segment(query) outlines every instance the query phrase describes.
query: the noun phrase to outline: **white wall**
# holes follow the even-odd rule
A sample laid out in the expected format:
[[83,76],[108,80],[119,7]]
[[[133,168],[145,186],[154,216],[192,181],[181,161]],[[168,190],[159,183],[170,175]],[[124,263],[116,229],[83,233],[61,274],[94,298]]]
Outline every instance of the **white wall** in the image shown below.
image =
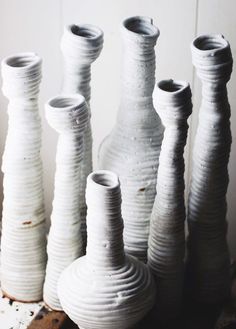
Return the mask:
[[[191,131],[186,152],[187,168],[186,173],[188,179],[189,173],[192,144],[197,123],[198,110],[201,98],[199,81],[196,77],[191,61],[190,43],[197,34],[212,32],[222,33],[231,43],[233,55],[236,59],[236,21],[234,15],[236,8],[236,0],[101,0],[0,0],[0,58],[15,52],[24,51],[34,51],[43,57],[43,78],[40,96],[40,107],[43,123],[43,147],[42,152],[44,164],[44,176],[47,217],[50,217],[53,187],[53,181],[55,166],[55,156],[57,136],[47,124],[44,117],[44,102],[49,98],[60,92],[62,73],[62,60],[59,46],[64,24],[71,23],[90,23],[95,24],[102,28],[105,34],[104,48],[100,57],[94,65],[92,73],[92,118],[94,142],[94,162],[96,168],[96,159],[98,147],[104,136],[108,134],[115,121],[119,100],[121,47],[119,25],[124,18],[138,14],[151,16],[161,32],[156,49],[157,57],[157,80],[165,78],[174,78],[188,80],[192,86],[194,105],[194,112],[190,121]],[[236,256],[236,168],[236,116],[235,112],[236,104],[236,73],[233,73],[232,79],[229,85],[229,97],[232,108],[232,119],[233,143],[229,168],[230,172],[230,182],[228,194],[229,209],[228,213],[229,225],[229,239],[232,255]],[[0,92],[0,156],[2,156],[7,128],[6,100]],[[2,199],[2,190],[0,181],[0,195]]]

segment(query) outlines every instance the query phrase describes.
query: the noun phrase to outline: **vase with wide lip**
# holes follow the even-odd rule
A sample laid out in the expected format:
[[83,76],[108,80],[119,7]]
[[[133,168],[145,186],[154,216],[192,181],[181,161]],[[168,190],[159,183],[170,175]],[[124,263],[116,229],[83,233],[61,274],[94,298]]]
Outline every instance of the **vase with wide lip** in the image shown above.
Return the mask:
[[122,36],[124,45],[122,79],[122,95],[116,124],[110,135],[104,140],[100,148],[99,155],[99,168],[111,170],[118,174],[121,183],[122,199],[122,214],[124,221],[124,240],[126,252],[137,257],[142,261],[146,261],[150,219],[152,208],[156,193],[156,180],[159,155],[163,133],[163,129],[159,118],[153,107],[152,95],[155,82],[155,53],[154,48],[160,32],[149,17],[130,17],[124,21],[121,27]]
[[87,217],[88,241],[86,255],[73,262],[62,274],[59,280],[58,287],[58,292],[61,304],[64,310],[68,315],[79,327],[84,329],[95,328],[118,328],[132,328],[151,308],[155,299],[155,285],[151,274],[147,266],[134,257],[126,255],[124,251],[123,238],[123,221],[121,215],[121,199],[120,184],[117,175],[109,171],[102,170],[93,172],[88,176],[87,181],[86,199],[88,208]]
[[81,174],[81,168],[84,154],[83,150],[84,146],[84,132],[87,127],[88,119],[88,109],[84,96],[73,94],[75,95],[65,95],[57,96],[49,100],[46,104],[46,118],[49,123],[59,134],[56,158],[56,166],[53,208],[51,219],[51,225],[48,240],[47,253],[48,251],[48,261],[46,269],[46,276],[44,286],[44,300],[49,307],[55,310],[62,310],[57,293],[57,281],[62,271],[77,258],[83,255],[83,248],[79,210],[79,198],[80,184],[82,183]]
[[[91,65],[99,56],[103,46],[103,32],[96,26],[88,24],[83,24],[77,25],[73,24],[65,26],[65,27],[61,42],[61,48],[64,60],[64,75],[62,89],[62,93],[69,94],[80,94],[84,96],[89,108],[89,116],[91,117],[90,103],[91,91],[90,85],[91,75]],[[89,173],[92,172],[92,136],[90,120],[84,133],[84,152],[81,170],[81,178],[79,198],[80,202],[80,215],[82,235],[84,243],[84,251],[86,247],[86,205],[85,198],[86,180]]]
[[183,287],[185,244],[185,210],[184,191],[185,187],[184,178],[184,171],[185,167],[183,154],[187,136],[188,126],[187,120],[192,111],[191,92],[189,84],[183,81],[171,80],[164,80],[157,83],[154,93],[154,106],[161,119],[165,129],[161,149],[157,179],[157,193],[152,211],[150,229],[148,255],[148,264],[155,276],[157,288],[157,298],[156,303],[159,311],[158,313],[160,318],[165,321],[176,317],[180,314],[182,302]]
[[199,113],[199,119],[193,152],[193,165],[188,206],[188,225],[189,229],[188,248],[188,267],[192,296],[198,301],[206,303],[221,303],[230,296],[230,259],[226,237],[227,228],[226,215],[227,208],[226,195],[228,184],[228,165],[231,143],[230,118],[230,106],[228,101],[226,85],[230,78],[232,69],[232,57],[229,43],[220,35],[202,35],[194,40],[191,46],[193,62],[198,76],[202,83],[202,102]]
[[9,119],[8,124],[8,130],[2,164],[2,170],[4,174],[3,186],[4,194],[2,221],[1,258],[1,287],[4,294],[14,300],[29,302],[42,300],[43,285],[46,262],[46,238],[42,172],[42,165],[40,152],[41,144],[41,122],[38,107],[38,97],[41,78],[41,69],[42,61],[40,57],[34,53],[18,53],[2,60],[3,94],[9,99],[8,110]]

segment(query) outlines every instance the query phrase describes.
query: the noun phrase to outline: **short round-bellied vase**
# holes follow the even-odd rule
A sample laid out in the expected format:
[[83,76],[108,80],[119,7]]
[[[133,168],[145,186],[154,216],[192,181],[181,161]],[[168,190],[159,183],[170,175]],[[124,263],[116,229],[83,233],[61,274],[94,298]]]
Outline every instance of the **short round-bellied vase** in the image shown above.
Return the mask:
[[51,218],[51,225],[48,238],[48,244],[47,248],[48,258],[44,288],[44,300],[48,306],[55,310],[62,310],[57,293],[57,281],[62,271],[77,258],[83,255],[83,247],[81,231],[81,225],[79,213],[79,197],[80,185],[82,181],[81,176],[81,169],[83,158],[84,139],[83,137],[88,121],[88,110],[87,105],[83,96],[74,94],[75,95],[63,95],[57,96],[49,100],[46,104],[46,117],[49,123],[59,134],[56,158],[56,166],[53,208]]
[[230,259],[226,237],[227,228],[226,215],[227,208],[226,199],[226,193],[228,185],[228,171],[227,167],[229,159],[231,143],[230,118],[230,106],[228,101],[226,85],[230,78],[232,69],[232,57],[229,43],[220,35],[203,35],[195,39],[191,46],[193,62],[198,76],[202,83],[202,102],[199,113],[199,119],[193,152],[193,165],[189,198],[188,207],[188,224],[189,228],[188,249],[188,268],[192,294],[195,299],[201,302],[212,303],[221,303],[230,296]]
[[123,234],[123,221],[121,215],[121,197],[119,181],[117,175],[109,171],[96,171],[89,175],[87,181],[86,199],[88,208],[87,217],[88,241],[86,255],[73,262],[62,274],[59,280],[58,287],[58,292],[61,304],[64,310],[75,323],[81,328],[86,329],[97,328],[105,329],[132,328],[149,311],[153,304],[155,299],[155,287],[154,280],[147,266],[131,256],[125,255],[124,250],[122,232]]
[[27,302],[40,301],[42,297],[46,262],[46,238],[42,172],[42,165],[40,152],[41,146],[41,122],[38,107],[38,96],[41,77],[41,69],[42,61],[40,57],[34,53],[21,53],[5,58],[2,62],[3,94],[9,99],[8,112],[9,117],[8,130],[2,164],[2,170],[4,174],[3,187],[4,196],[2,220],[1,259],[1,287],[4,293],[12,299]]
[[81,178],[79,195],[80,205],[80,209],[79,211],[80,215],[82,235],[84,243],[83,248],[86,249],[86,207],[85,198],[86,180],[88,175],[92,170],[92,136],[90,120],[91,114],[90,105],[91,89],[90,85],[91,75],[91,65],[99,56],[103,46],[103,32],[96,26],[88,24],[84,24],[76,25],[74,24],[65,26],[64,33],[61,42],[61,48],[64,60],[64,75],[62,89],[62,93],[69,94],[80,94],[84,96],[88,105],[89,113],[89,121],[84,133],[84,152],[81,169]]
[[153,107],[152,95],[155,82],[155,53],[154,48],[159,35],[159,31],[150,18],[137,16],[126,19],[121,26],[121,30],[124,47],[122,74],[122,87],[121,91],[122,95],[119,108],[116,125],[108,137],[103,142],[100,148],[99,155],[99,168],[111,170],[117,173],[121,182],[122,200],[122,214],[124,221],[124,240],[126,252],[137,257],[142,261],[146,261],[150,219],[152,208],[156,193],[156,180],[159,155],[163,133],[163,129],[159,118]]
[[152,212],[150,228],[148,255],[148,264],[152,271],[155,277],[157,286],[157,297],[156,304],[158,308],[158,315],[162,321],[177,317],[181,310],[183,287],[185,244],[185,228],[184,230],[185,216],[184,189],[185,188],[184,177],[184,170],[185,168],[183,155],[186,142],[188,127],[187,120],[192,111],[191,94],[189,84],[183,81],[169,80],[164,80],[157,83],[154,93],[154,105],[156,110],[160,117],[165,128],[159,161],[159,165],[157,179],[157,193]]

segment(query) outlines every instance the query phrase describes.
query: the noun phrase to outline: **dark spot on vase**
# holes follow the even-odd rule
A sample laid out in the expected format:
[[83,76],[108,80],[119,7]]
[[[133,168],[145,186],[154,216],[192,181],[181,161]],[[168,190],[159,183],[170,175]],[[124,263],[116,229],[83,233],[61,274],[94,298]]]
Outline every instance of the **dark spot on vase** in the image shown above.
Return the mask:
[[34,314],[34,312],[32,311],[30,311],[30,316],[33,316]]
[[56,319],[52,319],[52,324],[57,324],[59,321],[57,318]]
[[144,192],[145,191],[145,187],[139,189],[140,192]]
[[11,298],[9,301],[9,305],[12,306],[13,302],[13,300]]
[[29,225],[33,222],[31,221],[26,221],[21,224],[25,225]]

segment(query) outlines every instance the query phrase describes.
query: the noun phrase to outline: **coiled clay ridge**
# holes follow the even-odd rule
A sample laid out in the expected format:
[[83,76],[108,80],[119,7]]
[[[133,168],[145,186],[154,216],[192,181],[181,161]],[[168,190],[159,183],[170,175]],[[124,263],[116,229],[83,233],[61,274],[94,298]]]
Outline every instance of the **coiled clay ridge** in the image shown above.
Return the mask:
[[83,158],[83,153],[84,141],[83,137],[88,121],[88,109],[84,97],[80,95],[61,95],[49,100],[46,105],[46,117],[49,123],[59,134],[59,139],[57,148],[56,163],[55,185],[54,194],[53,209],[51,217],[51,226],[48,239],[48,245],[47,249],[48,255],[48,261],[46,271],[46,277],[44,287],[44,300],[53,310],[62,310],[57,294],[57,283],[59,276],[64,269],[76,259],[83,254],[80,217],[79,212],[79,195],[81,180],[81,169]]
[[150,219],[152,209],[156,193],[156,180],[159,155],[163,133],[163,129],[159,118],[153,107],[152,95],[155,82],[155,54],[154,47],[159,34],[157,27],[152,24],[152,19],[145,17],[132,17],[125,20],[122,25],[121,29],[124,46],[124,55],[122,75],[122,96],[116,124],[110,135],[104,141],[100,148],[99,161],[99,168],[111,170],[118,174],[121,183],[122,197],[122,215],[124,219],[124,236],[125,250],[130,254],[137,257],[142,261],[146,261]]
[[230,106],[228,102],[226,85],[230,78],[232,67],[232,57],[229,43],[220,35],[204,35],[195,39],[191,46],[193,61],[198,75],[202,82],[202,102],[199,114],[199,120],[193,153],[193,167],[189,199],[188,210],[189,239],[188,244],[188,259],[193,295],[198,301],[214,303],[221,302],[229,296],[230,287],[229,276],[229,267],[230,263],[226,237],[227,226],[226,217],[227,206],[226,201],[226,194],[228,183],[228,171],[227,167],[229,158],[231,142],[230,120]]
[[183,271],[185,248],[185,236],[184,227],[185,215],[184,192],[185,185],[184,180],[184,167],[185,169],[183,154],[187,136],[188,126],[187,120],[192,111],[191,92],[189,85],[184,81],[163,80],[157,84],[154,93],[154,105],[160,117],[165,128],[159,161],[157,181],[157,193],[152,212],[150,230],[148,256],[148,263],[155,277],[157,285],[157,298],[158,314],[164,319],[177,316],[180,310],[182,298],[183,282]]
[[86,255],[73,262],[62,274],[59,280],[58,291],[60,301],[64,310],[69,316],[80,328],[87,329],[93,328],[102,329],[130,328],[140,320],[148,311],[152,307],[155,297],[155,286],[154,281],[146,265],[140,262],[135,258],[125,255],[124,251],[122,234],[123,232],[123,221],[121,215],[121,197],[119,181],[117,175],[109,171],[96,171],[88,176],[87,182],[86,199],[88,207],[87,220],[88,238],[87,251]]
[[40,153],[41,143],[41,122],[38,109],[38,96],[41,77],[41,58],[33,53],[20,53],[6,58],[2,61],[3,93],[9,100],[8,111],[9,123],[2,166],[2,170],[4,174],[4,193],[2,227],[1,254],[1,285],[4,293],[13,299],[26,302],[41,300],[46,261],[46,243],[45,220],[42,177],[42,166]]
[[[91,90],[90,86],[91,74],[91,64],[99,57],[103,44],[103,32],[98,27],[87,24],[82,24],[80,25],[69,25],[65,27],[63,36],[61,42],[61,48],[64,59],[64,79],[62,88],[62,92],[68,94],[80,94],[84,96],[89,107]],[[85,198],[86,180],[88,175],[92,170],[92,139],[90,120],[84,133],[84,155],[81,170],[82,172],[79,196],[80,204],[80,219],[82,223],[81,227],[84,244],[84,250],[86,246],[86,207]],[[89,108],[89,116],[91,116],[91,112]]]

